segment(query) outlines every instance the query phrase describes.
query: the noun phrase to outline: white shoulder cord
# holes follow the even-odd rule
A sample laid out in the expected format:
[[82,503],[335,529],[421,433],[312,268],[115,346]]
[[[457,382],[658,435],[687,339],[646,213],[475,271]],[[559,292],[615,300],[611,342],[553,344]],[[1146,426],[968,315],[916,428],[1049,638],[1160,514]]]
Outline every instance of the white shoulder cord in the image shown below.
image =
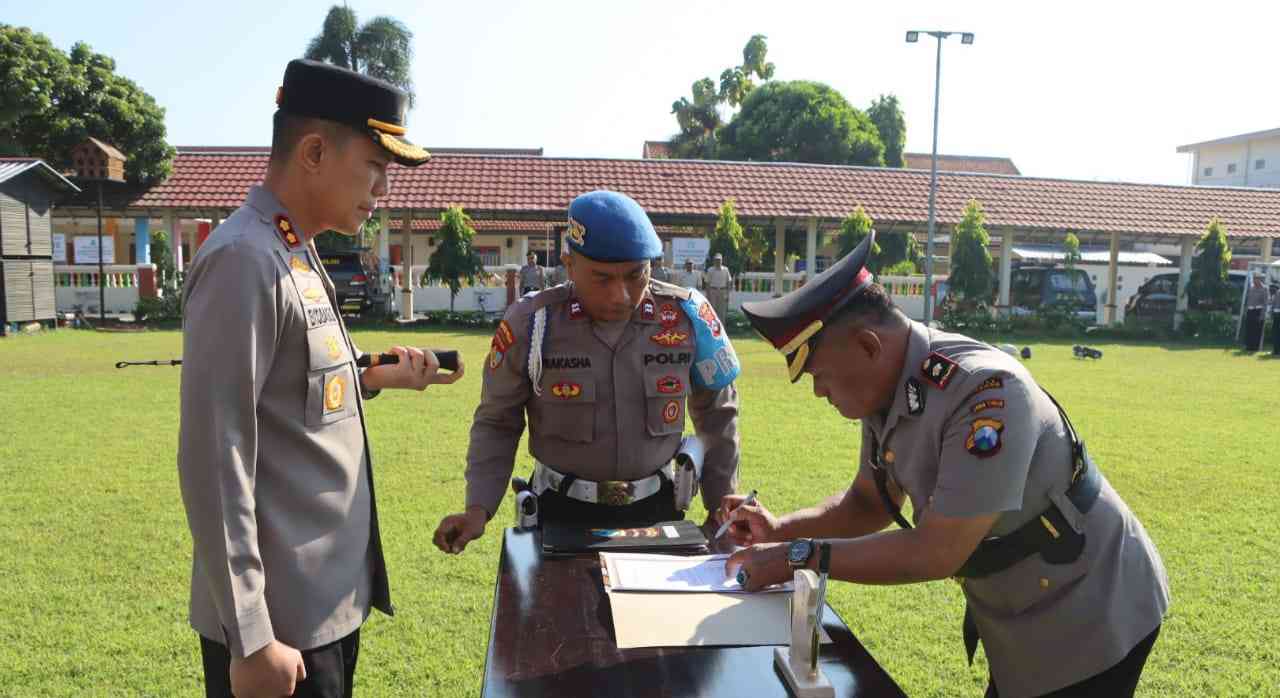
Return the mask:
[[542,373],[542,349],[546,331],[547,321],[547,308],[543,307],[535,311],[531,327],[530,348],[528,358],[528,373],[535,396],[541,396],[542,392],[540,384]]

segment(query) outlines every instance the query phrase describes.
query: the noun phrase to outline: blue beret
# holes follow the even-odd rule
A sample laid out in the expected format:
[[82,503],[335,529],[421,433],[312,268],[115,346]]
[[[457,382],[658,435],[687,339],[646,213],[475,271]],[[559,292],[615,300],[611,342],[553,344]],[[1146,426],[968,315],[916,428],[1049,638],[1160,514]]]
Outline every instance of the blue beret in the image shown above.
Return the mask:
[[597,190],[580,195],[569,204],[568,246],[574,251],[594,260],[604,262],[617,262],[647,260],[663,255],[662,244],[645,211],[631,198],[613,191]]

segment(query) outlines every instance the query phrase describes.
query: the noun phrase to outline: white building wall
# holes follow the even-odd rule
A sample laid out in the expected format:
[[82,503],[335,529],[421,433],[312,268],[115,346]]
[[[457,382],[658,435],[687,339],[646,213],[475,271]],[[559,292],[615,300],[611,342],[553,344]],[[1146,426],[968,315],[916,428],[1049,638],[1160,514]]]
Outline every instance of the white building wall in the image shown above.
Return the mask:
[[1192,182],[1199,185],[1222,186],[1280,187],[1280,137],[1264,138],[1246,142],[1204,146],[1198,149],[1193,160],[1196,164],[1192,176]]

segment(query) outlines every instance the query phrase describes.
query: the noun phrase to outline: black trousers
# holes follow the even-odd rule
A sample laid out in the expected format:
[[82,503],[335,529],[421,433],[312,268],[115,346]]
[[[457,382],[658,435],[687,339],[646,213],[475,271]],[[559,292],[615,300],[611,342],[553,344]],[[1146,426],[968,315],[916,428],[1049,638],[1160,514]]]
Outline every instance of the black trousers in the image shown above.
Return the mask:
[[1272,325],[1273,353],[1275,355],[1280,356],[1280,311],[1272,312]]
[[[1154,631],[1135,646],[1120,662],[1099,674],[1077,683],[1044,695],[1040,698],[1132,698],[1146,661],[1161,629],[1157,627]],[[989,684],[985,698],[1000,698],[993,680]]]
[[[353,682],[359,647],[359,629],[337,641],[317,648],[301,651],[308,678],[296,684],[294,698],[351,698],[353,691]],[[230,654],[225,646],[201,636],[201,648],[207,698],[232,698],[230,675]]]
[[1247,351],[1256,351],[1260,349],[1262,342],[1263,327],[1265,318],[1263,314],[1263,309],[1259,308],[1247,309],[1244,324],[1244,336],[1245,334],[1244,346]]
[[662,476],[662,485],[660,491],[640,501],[625,506],[615,506],[584,502],[568,497],[550,489],[543,492],[538,498],[540,524],[548,523],[621,526],[647,526],[657,522],[683,520],[685,514],[674,506],[674,486],[668,478]]

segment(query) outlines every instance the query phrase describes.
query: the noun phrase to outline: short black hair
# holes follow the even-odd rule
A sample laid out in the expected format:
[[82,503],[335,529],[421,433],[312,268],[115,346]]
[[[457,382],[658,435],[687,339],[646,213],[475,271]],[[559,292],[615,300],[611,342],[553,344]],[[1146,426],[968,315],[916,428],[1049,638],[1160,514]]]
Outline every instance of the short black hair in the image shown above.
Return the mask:
[[301,116],[278,110],[274,113],[270,159],[276,162],[285,162],[301,140],[306,134],[319,131],[340,145],[345,144],[350,137],[358,135],[356,130],[348,126],[327,120]]
[[873,282],[859,292],[827,321],[827,325],[852,324],[862,327],[875,327],[898,326],[906,319],[894,303],[892,299],[882,286]]

